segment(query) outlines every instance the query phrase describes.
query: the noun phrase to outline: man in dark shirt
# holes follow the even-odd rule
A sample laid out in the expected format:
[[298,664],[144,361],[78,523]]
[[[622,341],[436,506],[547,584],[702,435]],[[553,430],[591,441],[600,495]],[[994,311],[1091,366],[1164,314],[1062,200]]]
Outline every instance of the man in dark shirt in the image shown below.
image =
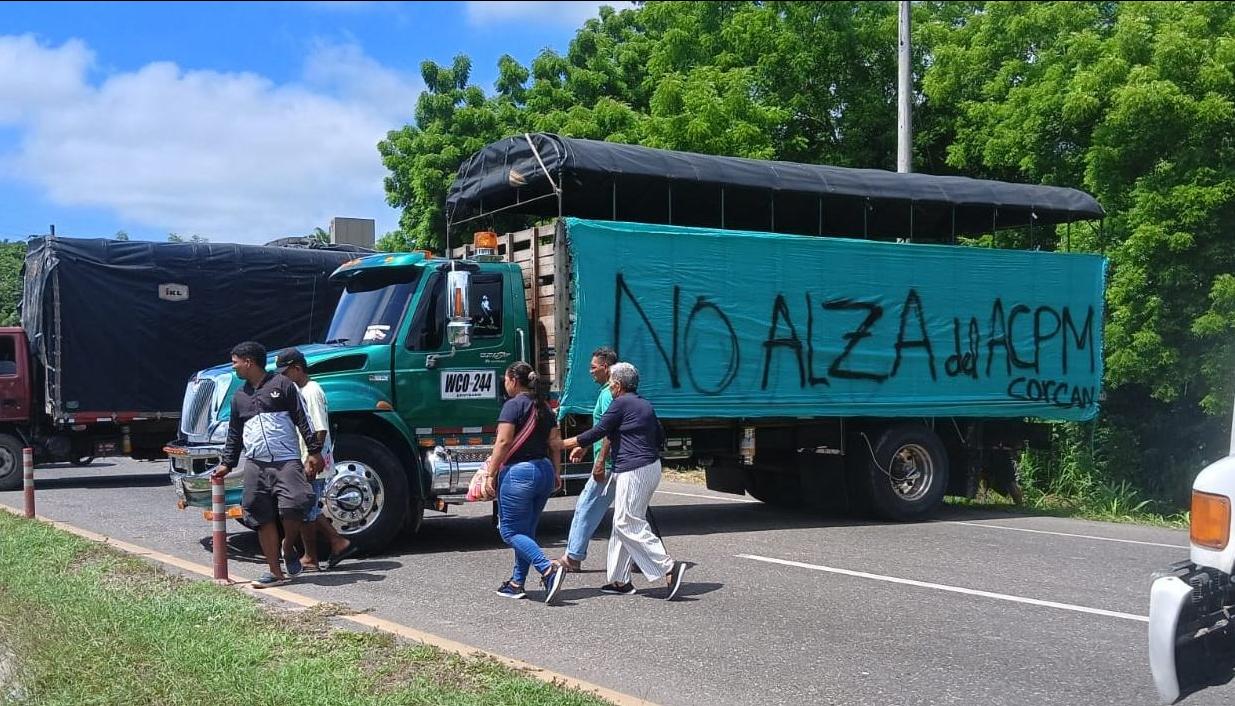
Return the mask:
[[[232,352],[233,371],[246,383],[233,397],[227,438],[221,463],[213,475],[222,478],[237,466],[243,453],[244,490],[242,506],[249,524],[257,527],[260,544],[270,571],[252,583],[256,589],[288,583],[279,561],[279,543],[275,512],[282,521],[285,535],[281,549],[287,562],[287,573],[294,577],[303,570],[293,540],[300,536],[301,524],[315,496],[309,481],[322,469],[321,443],[311,431],[296,385],[286,377],[266,371],[266,351],[259,343],[247,341],[237,345]],[[306,440],[309,456],[301,464],[300,435]]]
[[[613,462],[611,482],[615,484],[615,504],[608,553],[608,584],[601,588],[604,593],[628,595],[636,590],[630,580],[631,561],[635,561],[650,582],[665,577],[669,588],[667,599],[673,599],[680,591],[686,567],[685,562],[672,560],[661,541],[652,531],[645,517],[649,502],[661,478],[660,449],[663,442],[663,430],[650,403],[637,394],[639,373],[630,363],[618,362],[610,368],[610,387],[614,400],[592,429],[563,442],[564,449],[571,450],[605,438],[610,440]],[[604,466],[597,466],[592,475],[600,483],[604,477]]]

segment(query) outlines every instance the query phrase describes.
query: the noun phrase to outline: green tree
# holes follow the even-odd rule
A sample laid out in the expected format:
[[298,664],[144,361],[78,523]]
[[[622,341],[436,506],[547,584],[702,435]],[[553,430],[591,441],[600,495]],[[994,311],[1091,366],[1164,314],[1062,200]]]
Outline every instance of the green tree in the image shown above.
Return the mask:
[[[1125,468],[1144,464],[1146,486],[1166,467],[1194,464],[1225,449],[1224,423],[1233,395],[1235,308],[1235,235],[1229,226],[1235,213],[1235,149],[1229,137],[1235,121],[1235,6],[1225,3],[1045,3],[988,3],[961,26],[938,31],[932,66],[923,79],[927,101],[949,106],[956,115],[948,162],[965,173],[1083,187],[1096,195],[1109,212],[1103,229],[1074,234],[1072,245],[1108,254],[1111,263],[1106,330],[1108,399],[1103,413],[1107,423],[1131,433],[1118,437],[1132,446],[1110,456]],[[1201,412],[1222,413],[1220,421]]]
[[[1110,261],[1106,319],[1106,399],[1098,429],[1072,428],[1058,436],[1069,440],[1094,439],[1095,454],[1113,479],[1128,477],[1160,495],[1177,491],[1158,469],[1194,467],[1227,443],[1225,416],[1235,393],[1235,231],[1235,145],[1229,135],[1235,120],[1235,4],[1121,2],[915,2],[914,6],[915,156],[916,170],[1083,188],[1096,196],[1109,213],[1101,227],[1014,229],[979,238],[979,245],[1065,248],[1105,253]],[[896,2],[656,2],[617,12],[606,8],[579,29],[563,55],[546,49],[526,68],[508,56],[498,61],[499,77],[490,93],[469,83],[471,61],[460,55],[448,68],[427,61],[421,68],[428,89],[417,101],[414,123],[389,134],[378,147],[390,172],[386,185],[389,203],[403,210],[399,230],[383,238],[382,247],[441,246],[445,193],[462,159],[495,139],[528,131],[743,156],[890,169],[894,164],[896,117]]]
[[209,242],[209,238],[196,234],[191,235],[186,237],[174,232],[170,232],[167,237],[167,242],[172,243],[200,243]]
[[18,307],[21,300],[23,289],[22,269],[27,249],[25,242],[17,242],[1,241],[0,246],[0,325],[7,326],[19,325]]
[[130,238],[128,233],[123,230],[119,230],[114,234],[113,239],[120,241],[129,241]]

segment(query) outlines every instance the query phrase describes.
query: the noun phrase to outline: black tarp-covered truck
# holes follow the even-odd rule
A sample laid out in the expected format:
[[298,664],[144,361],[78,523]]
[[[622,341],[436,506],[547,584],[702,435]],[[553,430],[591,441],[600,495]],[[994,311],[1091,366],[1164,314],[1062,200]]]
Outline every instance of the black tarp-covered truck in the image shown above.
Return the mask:
[[321,338],[326,330],[342,290],[328,282],[329,274],[361,249],[348,247],[281,247],[212,243],[164,243],[49,237],[31,239],[24,264],[20,327],[0,328],[0,490],[20,486],[21,447],[32,446],[37,462],[67,461],[82,464],[97,456],[125,455],[140,459],[163,458],[163,445],[177,436],[182,401],[186,382],[200,369],[228,358],[231,347],[241,340],[255,339],[272,348]]

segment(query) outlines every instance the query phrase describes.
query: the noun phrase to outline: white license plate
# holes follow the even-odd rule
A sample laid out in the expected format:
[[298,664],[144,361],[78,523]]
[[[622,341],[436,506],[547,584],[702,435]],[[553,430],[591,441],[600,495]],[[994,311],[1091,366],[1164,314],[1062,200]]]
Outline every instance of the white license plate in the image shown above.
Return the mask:
[[440,381],[440,398],[444,400],[457,399],[491,399],[496,398],[496,375],[494,370],[451,370],[442,371]]

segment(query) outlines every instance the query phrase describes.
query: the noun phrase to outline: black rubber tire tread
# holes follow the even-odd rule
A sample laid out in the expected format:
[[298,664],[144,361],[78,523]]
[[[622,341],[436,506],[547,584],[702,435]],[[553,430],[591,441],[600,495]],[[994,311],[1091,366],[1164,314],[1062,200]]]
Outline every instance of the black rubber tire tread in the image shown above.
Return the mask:
[[395,454],[374,438],[356,434],[340,434],[334,446],[335,464],[341,464],[350,461],[357,461],[373,469],[384,485],[385,501],[376,522],[361,532],[345,535],[350,540],[356,542],[362,552],[369,553],[379,551],[400,534],[408,514],[408,482],[406,473]]
[[[874,444],[875,459],[871,457],[863,442],[862,452],[867,455],[867,467],[864,479],[865,490],[875,515],[883,519],[897,521],[909,521],[919,519],[933,511],[941,503],[948,485],[949,463],[947,452],[942,442],[932,430],[922,424],[907,423],[891,426],[883,430]],[[890,468],[894,453],[907,444],[915,444],[923,447],[930,456],[934,470],[933,482],[923,497],[915,501],[908,501],[898,496],[892,488],[884,469]]]
[[3,464],[0,468],[0,491],[18,490],[22,488],[23,480],[23,474],[22,463],[24,444],[20,439],[9,434],[0,434],[0,443],[9,453],[12,460],[11,464]]

